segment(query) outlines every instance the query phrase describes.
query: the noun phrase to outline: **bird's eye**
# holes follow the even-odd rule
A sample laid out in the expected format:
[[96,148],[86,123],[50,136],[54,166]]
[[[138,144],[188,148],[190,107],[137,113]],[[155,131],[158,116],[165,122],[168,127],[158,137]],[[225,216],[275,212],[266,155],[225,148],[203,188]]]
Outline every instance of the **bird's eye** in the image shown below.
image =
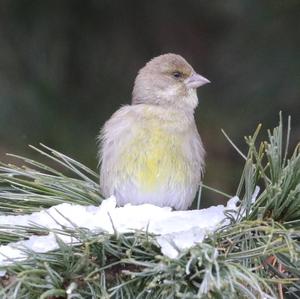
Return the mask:
[[182,73],[177,71],[173,72],[173,77],[175,77],[177,79],[182,77]]

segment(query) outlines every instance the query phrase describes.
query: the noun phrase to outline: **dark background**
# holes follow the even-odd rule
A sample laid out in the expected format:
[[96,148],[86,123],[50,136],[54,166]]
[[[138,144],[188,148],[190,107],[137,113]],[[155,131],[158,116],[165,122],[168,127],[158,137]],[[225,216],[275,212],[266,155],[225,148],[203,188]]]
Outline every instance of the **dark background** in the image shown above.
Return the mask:
[[[27,144],[42,142],[63,152],[95,169],[97,165],[96,152],[96,137],[101,126],[119,106],[130,102],[132,86],[137,72],[149,59],[162,53],[171,52],[181,54],[193,65],[194,69],[213,82],[198,91],[200,105],[196,112],[197,124],[207,151],[207,168],[204,183],[232,194],[237,185],[243,164],[242,160],[225,139],[219,129],[224,129],[242,150],[246,150],[243,137],[252,133],[260,121],[264,124],[264,130],[276,126],[279,111],[292,116],[292,145],[300,140],[300,0],[268,1],[257,0],[207,1],[129,1],[29,0],[17,1],[5,0],[0,2],[0,160],[8,162],[5,152],[11,152],[36,158],[36,154],[27,148]],[[206,202],[215,202],[220,198],[213,193],[205,192]]]

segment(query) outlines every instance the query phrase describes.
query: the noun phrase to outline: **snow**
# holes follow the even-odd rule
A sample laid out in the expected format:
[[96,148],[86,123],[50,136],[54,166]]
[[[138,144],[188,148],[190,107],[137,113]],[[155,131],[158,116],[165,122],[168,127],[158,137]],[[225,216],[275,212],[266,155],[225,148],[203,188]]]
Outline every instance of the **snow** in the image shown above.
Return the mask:
[[[206,209],[183,211],[173,211],[167,207],[162,208],[150,204],[136,205],[127,204],[123,207],[117,207],[115,197],[113,196],[102,202],[100,206],[85,206],[63,203],[41,211],[29,215],[7,216],[0,216],[0,225],[12,225],[12,230],[14,225],[28,226],[37,225],[51,229],[74,228],[74,226],[80,227],[84,227],[96,232],[103,231],[113,234],[115,229],[121,233],[139,230],[144,230],[157,235],[156,239],[161,248],[162,253],[168,257],[175,258],[179,255],[181,251],[190,247],[197,243],[202,242],[205,236],[227,222],[223,212],[237,209],[238,197],[234,197],[229,200],[226,206],[220,205],[216,206],[212,206]],[[78,244],[78,240],[71,239],[71,237],[52,232],[45,236],[41,236],[33,235],[27,240],[20,241],[0,246],[0,265],[4,266],[16,260],[22,260],[26,259],[26,249],[41,253],[59,248],[55,238],[58,237],[68,244]],[[254,195],[256,198],[258,191]]]

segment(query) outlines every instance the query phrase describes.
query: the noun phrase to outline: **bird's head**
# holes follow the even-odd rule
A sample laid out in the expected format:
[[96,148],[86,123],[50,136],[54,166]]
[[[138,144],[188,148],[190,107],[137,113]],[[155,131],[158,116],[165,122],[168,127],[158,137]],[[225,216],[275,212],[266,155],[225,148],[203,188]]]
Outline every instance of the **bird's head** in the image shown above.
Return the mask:
[[165,54],[154,58],[147,63],[139,72],[136,78],[133,91],[132,104],[150,104],[164,106],[171,106],[175,108],[187,110],[192,110],[198,105],[198,100],[196,90],[199,87],[210,82],[210,81],[195,72],[191,66],[184,58],[179,55],[173,54]]

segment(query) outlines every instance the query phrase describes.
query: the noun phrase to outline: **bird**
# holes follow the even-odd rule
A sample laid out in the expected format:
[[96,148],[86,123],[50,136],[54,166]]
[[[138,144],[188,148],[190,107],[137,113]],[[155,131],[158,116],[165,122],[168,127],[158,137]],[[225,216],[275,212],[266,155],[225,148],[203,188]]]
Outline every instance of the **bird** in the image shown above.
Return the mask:
[[197,88],[211,81],[195,72],[191,65],[180,55],[169,53],[154,57],[140,69],[134,83],[131,104],[123,106],[115,112],[102,128],[98,137],[99,145],[100,184],[101,194],[106,198],[114,195],[118,206],[123,206],[129,203],[133,205],[151,204],[161,207],[170,207],[176,210],[185,210],[190,207],[195,197],[203,176],[205,152],[194,118],[194,111],[198,104]]

